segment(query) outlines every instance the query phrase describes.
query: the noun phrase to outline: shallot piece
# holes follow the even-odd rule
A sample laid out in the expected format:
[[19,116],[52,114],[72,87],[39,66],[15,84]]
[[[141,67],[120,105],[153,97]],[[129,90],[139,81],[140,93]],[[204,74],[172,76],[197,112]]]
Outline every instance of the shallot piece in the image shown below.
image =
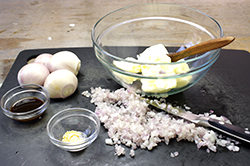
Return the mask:
[[44,86],[48,91],[50,95],[50,98],[63,98],[63,99],[73,94],[77,88],[78,84],[78,82],[77,78],[71,71],[64,69],[59,69],[49,74],[44,83]]
[[20,85],[27,84],[37,84],[42,86],[44,83],[47,77],[50,73],[46,66],[40,63],[29,63],[22,67],[18,72],[17,79]]
[[135,156],[135,152],[132,148],[130,151],[130,156],[133,157]]
[[173,157],[171,158],[176,157],[179,155],[179,152],[175,151],[177,152],[172,152],[170,153],[170,157]]
[[70,71],[76,75],[77,75],[79,71],[81,66],[81,62],[79,58],[73,52],[67,51],[62,51],[55,53],[50,59],[50,61],[47,66],[51,72],[55,71],[59,69],[66,69]]
[[105,138],[105,143],[108,145],[114,145],[114,144],[112,140],[113,139],[108,138],[106,140]]
[[[141,100],[139,95],[122,88],[112,92],[108,89],[104,89],[100,88],[91,88],[91,102],[96,105],[95,113],[97,114],[104,126],[108,131],[108,135],[109,137],[115,145],[116,153],[119,157],[119,154],[123,154],[123,152],[117,144],[122,144],[134,150],[139,148],[151,150],[158,145],[162,141],[168,144],[171,139],[176,138],[177,141],[185,140],[193,142],[198,146],[196,148],[207,147],[209,151],[216,152],[217,141],[221,143],[217,145],[224,144],[222,140],[217,138],[217,134],[212,130],[207,129],[203,127],[198,127],[193,123],[188,122],[181,119],[177,119],[164,112],[159,112],[149,109],[148,105],[145,101]],[[238,150],[238,148],[231,145],[231,141],[225,145],[230,150]],[[89,98],[89,93],[85,92],[81,93]],[[170,109],[174,109],[169,103],[168,108]],[[134,152],[132,151],[130,156],[134,156]],[[178,156],[177,152],[172,155]]]
[[39,55],[35,58],[34,62],[37,63],[41,63],[45,65],[47,68],[48,66],[48,64],[50,61],[51,56],[52,58],[52,54],[47,53],[43,53]]
[[125,154],[125,150],[121,145],[117,145],[116,143],[115,148],[115,155],[120,156]]

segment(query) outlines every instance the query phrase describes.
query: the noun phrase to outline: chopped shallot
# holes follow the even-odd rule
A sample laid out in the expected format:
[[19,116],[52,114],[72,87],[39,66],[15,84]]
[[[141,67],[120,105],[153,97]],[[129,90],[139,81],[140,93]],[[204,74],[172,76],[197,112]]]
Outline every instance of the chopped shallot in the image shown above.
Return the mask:
[[[120,145],[122,144],[131,148],[130,154],[131,158],[135,155],[134,150],[139,148],[151,150],[161,142],[168,144],[171,139],[176,138],[177,141],[185,140],[193,142],[197,145],[197,148],[208,147],[207,152],[212,151],[216,153],[217,145],[219,145],[233,151],[239,151],[239,147],[235,146],[233,141],[221,139],[214,131],[203,127],[197,126],[193,123],[176,118],[164,112],[158,112],[149,108],[147,103],[141,99],[139,95],[123,88],[117,90],[113,92],[108,89],[103,89],[99,87],[97,88],[91,88],[91,93],[84,91],[86,92],[81,93],[87,97],[91,97],[91,102],[96,105],[95,113],[97,114],[104,126],[108,131],[108,135],[110,139],[105,140],[106,144],[111,145],[115,145],[115,154],[119,156],[121,155],[125,155],[125,149]],[[202,115],[205,116],[210,116],[225,121],[226,123],[230,123],[230,121],[224,117],[218,117],[210,111],[212,113]],[[167,108],[171,110],[174,114],[176,110],[171,104],[167,104]],[[177,157],[179,152],[175,152],[170,155],[172,156]],[[184,106],[188,109],[190,107]]]
[[114,144],[112,140],[113,139],[108,138],[106,140],[105,138],[105,143],[108,145],[114,145]]
[[135,152],[132,148],[130,151],[130,156],[133,157],[135,156]]
[[172,152],[170,153],[170,157],[173,157],[171,158],[176,157],[179,155],[179,152],[175,151],[177,152]]
[[117,145],[116,143],[115,148],[115,155],[119,156],[124,155],[125,155],[125,150],[121,145]]

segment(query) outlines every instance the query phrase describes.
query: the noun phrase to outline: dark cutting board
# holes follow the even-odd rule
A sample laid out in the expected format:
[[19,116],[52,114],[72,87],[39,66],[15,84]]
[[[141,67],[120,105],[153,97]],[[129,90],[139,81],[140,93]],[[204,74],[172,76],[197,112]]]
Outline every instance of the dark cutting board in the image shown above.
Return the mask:
[[[73,51],[82,61],[82,66],[78,75],[79,85],[75,93],[70,97],[63,100],[52,100],[50,105],[43,116],[38,120],[28,123],[21,123],[8,118],[0,111],[0,165],[9,166],[19,166],[23,165],[27,166],[74,165],[89,165],[93,166],[106,165],[168,165],[172,166],[177,165],[189,165],[187,166],[205,165],[218,166],[216,165],[230,166],[247,166],[250,162],[250,148],[249,144],[244,144],[240,145],[240,152],[232,152],[219,146],[216,153],[207,153],[205,147],[198,150],[195,143],[185,141],[177,142],[175,139],[171,140],[169,146],[162,143],[151,151],[138,149],[135,152],[135,158],[129,156],[129,148],[126,148],[126,155],[121,157],[114,156],[114,146],[109,146],[105,144],[105,140],[108,136],[106,131],[102,125],[100,135],[93,144],[86,149],[80,152],[72,153],[64,151],[53,145],[49,140],[46,130],[46,125],[49,119],[56,113],[61,110],[71,107],[84,107],[94,111],[95,105],[91,104],[89,99],[81,95],[83,91],[88,90],[92,87],[97,87],[108,88],[114,90],[121,87],[117,83],[113,81],[96,58],[92,48],[64,48],[60,49],[46,49],[26,50],[21,52],[18,56],[0,90],[0,97],[8,90],[18,84],[16,77],[19,69],[30,59],[42,53],[54,53],[63,50]],[[236,125],[243,127],[250,127],[250,77],[249,73],[250,69],[250,53],[240,50],[222,50],[221,55],[218,60],[207,73],[202,80],[192,87],[184,92],[170,97],[166,100],[178,105],[187,105],[196,113],[203,113],[212,110],[218,115],[223,115],[227,117]],[[179,152],[179,156],[174,158],[170,158],[170,152]]]

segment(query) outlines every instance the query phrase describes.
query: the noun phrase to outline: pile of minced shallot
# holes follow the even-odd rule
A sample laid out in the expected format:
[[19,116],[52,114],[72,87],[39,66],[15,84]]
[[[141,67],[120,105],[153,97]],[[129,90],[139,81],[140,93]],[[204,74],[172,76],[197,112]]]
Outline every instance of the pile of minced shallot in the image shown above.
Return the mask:
[[[182,119],[176,118],[164,112],[156,111],[150,109],[145,101],[141,100],[139,95],[123,88],[117,90],[113,92],[108,89],[103,89],[99,87],[97,88],[91,88],[91,92],[85,91],[82,94],[87,97],[91,97],[91,103],[95,103],[96,107],[95,113],[97,114],[104,126],[108,131],[108,137],[104,142],[109,145],[115,145],[115,155],[125,155],[125,148],[121,146],[124,145],[131,148],[130,153],[132,157],[135,155],[135,149],[139,148],[151,150],[161,142],[169,143],[170,139],[176,138],[177,141],[185,140],[193,142],[198,146],[196,148],[207,147],[208,154],[211,151],[216,152],[217,146],[218,145],[225,147],[232,151],[239,151],[239,147],[237,146],[238,142],[230,139],[225,139],[212,130],[203,127],[197,126],[193,123],[185,121]],[[223,117],[218,117],[214,114],[204,114],[204,116],[211,116],[214,118],[221,118],[226,119]],[[178,156],[178,152],[169,154],[171,157]],[[167,104],[169,109],[174,109],[171,104]]]

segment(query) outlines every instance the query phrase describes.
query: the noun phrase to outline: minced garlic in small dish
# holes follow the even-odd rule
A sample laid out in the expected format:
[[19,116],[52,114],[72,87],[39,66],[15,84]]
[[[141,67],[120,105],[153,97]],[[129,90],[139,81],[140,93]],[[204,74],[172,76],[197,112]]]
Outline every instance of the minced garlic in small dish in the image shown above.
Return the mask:
[[67,131],[63,136],[62,142],[78,142],[83,140],[86,136],[84,133],[78,131],[70,130],[72,131]]

